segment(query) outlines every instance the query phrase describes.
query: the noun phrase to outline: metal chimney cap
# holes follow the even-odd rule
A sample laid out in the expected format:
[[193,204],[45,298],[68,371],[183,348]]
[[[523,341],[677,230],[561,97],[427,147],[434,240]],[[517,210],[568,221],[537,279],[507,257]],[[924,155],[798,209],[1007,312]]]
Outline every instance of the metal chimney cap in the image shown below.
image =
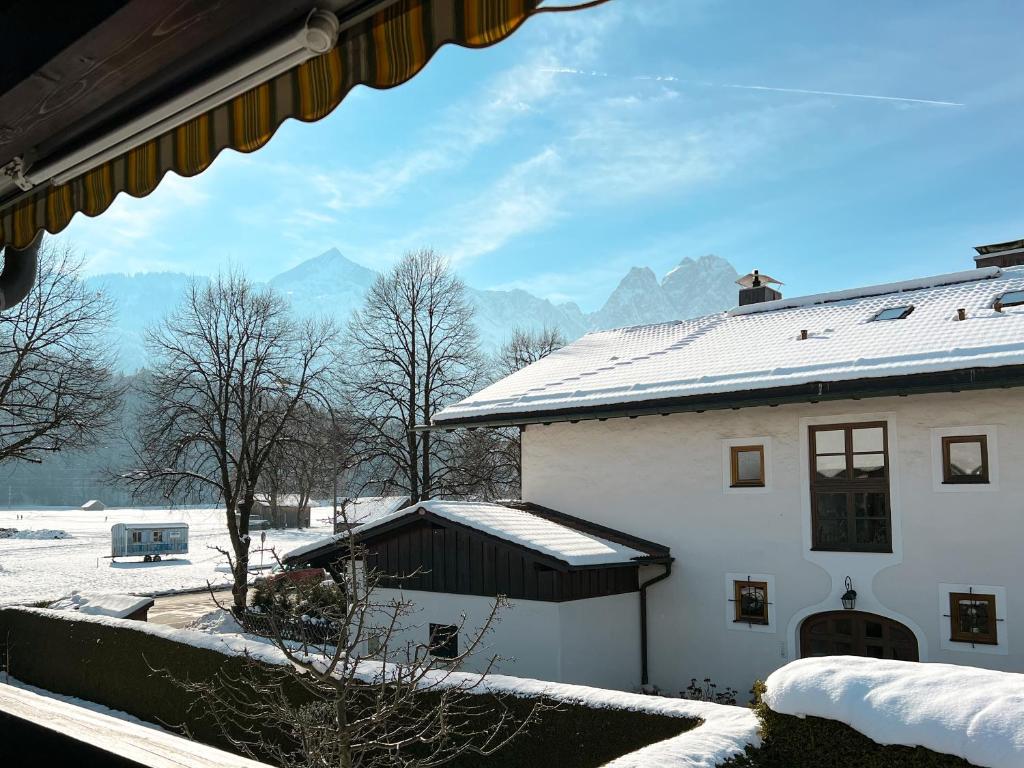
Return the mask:
[[783,285],[783,283],[767,275],[760,273],[756,269],[750,273],[739,278],[734,282],[744,288],[751,288],[769,284]]

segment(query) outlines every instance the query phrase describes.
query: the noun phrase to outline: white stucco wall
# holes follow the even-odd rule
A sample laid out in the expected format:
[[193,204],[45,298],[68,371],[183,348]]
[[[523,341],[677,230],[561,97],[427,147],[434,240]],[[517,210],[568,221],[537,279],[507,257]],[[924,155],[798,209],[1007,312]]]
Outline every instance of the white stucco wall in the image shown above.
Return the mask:
[[640,682],[640,653],[639,596],[637,592],[611,596],[558,603],[561,631],[561,653],[562,665],[560,681],[623,690],[635,690]]
[[[559,682],[580,683],[630,691],[638,686],[640,671],[638,594],[629,594],[560,603],[513,599],[502,609],[478,650],[464,669],[480,672],[495,655],[501,657],[493,672]],[[393,648],[428,643],[430,623],[464,625],[459,640],[460,653],[485,624],[494,604],[492,598],[411,590],[376,589],[374,603],[383,604],[396,600],[414,605],[414,612],[402,621],[402,631],[397,633]]]
[[[757,408],[527,427],[523,442],[523,498],[670,546],[676,559],[672,577],[650,589],[650,681],[668,690],[679,690],[692,678],[710,677],[745,694],[752,682],[798,655],[799,624],[809,614],[839,609],[846,575],[851,577],[858,594],[857,608],[893,618],[908,626],[917,637],[921,659],[1024,671],[1024,632],[1014,629],[1024,612],[1024,586],[1016,584],[1024,528],[1024,442],[1024,393],[1014,389]],[[807,434],[810,424],[884,420],[889,426],[893,554],[811,552]],[[1003,587],[1005,651],[992,653],[948,643],[947,619],[940,614],[940,592],[951,584]],[[933,478],[941,435],[959,431],[989,434],[990,460],[999,476],[995,487],[945,488]],[[727,573],[771,578],[772,627],[747,627],[727,621]],[[728,444],[754,442],[767,438],[768,489],[738,493],[727,487]]]

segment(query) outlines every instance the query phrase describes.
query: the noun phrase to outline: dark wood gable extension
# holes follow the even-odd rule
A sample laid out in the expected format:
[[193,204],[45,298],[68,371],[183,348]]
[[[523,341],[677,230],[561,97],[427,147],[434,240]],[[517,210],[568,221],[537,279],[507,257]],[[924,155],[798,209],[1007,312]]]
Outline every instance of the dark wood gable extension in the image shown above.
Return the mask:
[[419,509],[386,525],[369,531],[361,541],[365,548],[367,568],[376,570],[383,578],[381,585],[424,591],[486,596],[504,595],[508,598],[561,602],[639,591],[638,562],[596,566],[576,566]]

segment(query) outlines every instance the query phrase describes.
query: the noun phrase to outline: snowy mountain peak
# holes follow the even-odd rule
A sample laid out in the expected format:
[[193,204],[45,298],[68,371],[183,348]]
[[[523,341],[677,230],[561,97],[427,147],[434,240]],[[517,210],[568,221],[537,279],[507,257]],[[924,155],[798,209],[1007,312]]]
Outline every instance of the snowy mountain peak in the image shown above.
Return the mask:
[[316,295],[350,284],[363,291],[371,285],[376,277],[376,272],[347,258],[336,248],[332,247],[318,256],[303,261],[294,267],[273,277],[268,283],[275,289],[312,298],[304,289],[314,289]]
[[736,289],[734,281],[738,275],[729,262],[715,255],[705,255],[695,260],[687,256],[659,282],[652,269],[633,267],[621,281],[602,309],[590,316],[592,330],[605,329],[689,318],[719,312],[736,304]]
[[678,266],[669,272],[661,282],[661,287],[671,304],[680,310],[684,308],[689,314],[679,317],[681,319],[715,313],[734,306],[737,302],[738,293],[735,284],[738,274],[733,266],[726,260],[710,253],[695,260],[688,257],[683,259]]

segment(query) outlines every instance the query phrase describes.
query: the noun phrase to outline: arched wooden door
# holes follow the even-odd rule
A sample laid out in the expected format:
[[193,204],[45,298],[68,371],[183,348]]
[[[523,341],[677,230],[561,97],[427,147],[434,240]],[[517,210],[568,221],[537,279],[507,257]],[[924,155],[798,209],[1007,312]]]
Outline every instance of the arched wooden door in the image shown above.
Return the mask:
[[800,630],[800,657],[835,655],[850,655],[910,661],[919,661],[917,639],[908,627],[891,619],[865,612],[843,610],[816,614],[805,619]]

